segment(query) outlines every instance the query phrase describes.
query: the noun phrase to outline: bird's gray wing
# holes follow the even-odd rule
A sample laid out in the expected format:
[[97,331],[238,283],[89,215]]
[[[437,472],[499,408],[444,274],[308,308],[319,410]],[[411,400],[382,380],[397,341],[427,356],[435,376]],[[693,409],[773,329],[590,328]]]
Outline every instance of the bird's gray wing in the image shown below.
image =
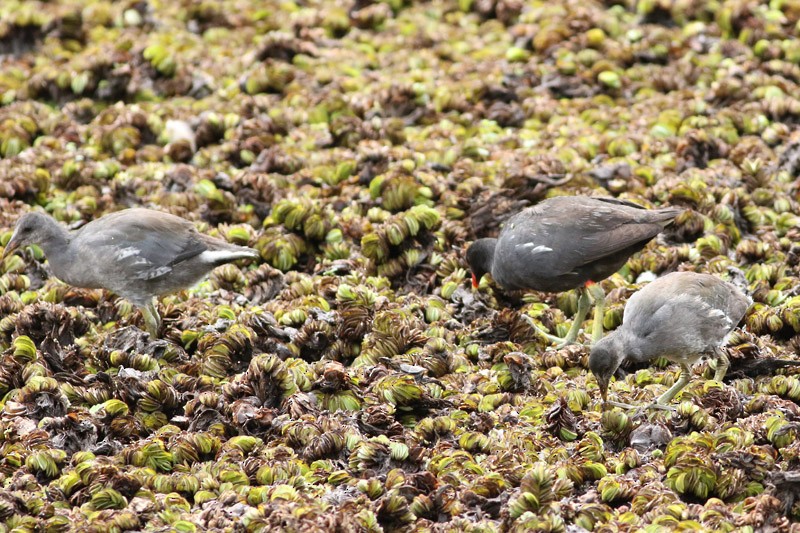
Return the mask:
[[109,215],[84,226],[74,237],[80,249],[111,259],[106,262],[107,268],[117,275],[122,274],[128,279],[151,280],[157,279],[170,273],[175,265],[198,255],[207,249],[200,235],[190,222],[175,216],[158,213],[148,210],[131,209]]
[[625,308],[623,326],[627,334],[640,340],[639,346],[645,347],[645,351],[642,355],[645,361],[657,356],[694,355],[704,353],[721,344],[729,332],[733,330],[738,322],[733,320],[726,314],[726,310],[701,297],[684,284],[674,284],[671,288],[654,282],[632,296]]
[[[641,220],[642,213],[648,211],[640,208],[620,209],[620,205],[628,205],[624,202],[609,202],[601,201],[570,206],[569,216],[533,207],[522,212],[507,223],[509,229],[522,222],[539,229],[520,236],[514,246],[528,246],[533,250],[538,250],[535,259],[538,269],[554,277],[567,274],[578,268],[622,251],[636,244],[651,239],[663,229],[660,224]],[[559,253],[547,253],[547,250],[557,250]]]
[[752,303],[752,299],[731,283],[720,280],[713,284],[713,296],[710,304],[716,308],[722,310],[725,314],[733,323],[732,328],[738,324],[744,316]]

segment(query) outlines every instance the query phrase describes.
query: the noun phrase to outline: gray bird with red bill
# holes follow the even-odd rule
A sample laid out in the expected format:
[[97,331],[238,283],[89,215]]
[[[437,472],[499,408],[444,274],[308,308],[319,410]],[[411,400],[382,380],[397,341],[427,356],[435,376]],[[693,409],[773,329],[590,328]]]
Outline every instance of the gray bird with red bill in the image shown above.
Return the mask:
[[472,274],[473,286],[477,288],[479,279],[486,273],[490,273],[496,284],[506,290],[534,290],[548,292],[559,292],[580,288],[581,292],[573,324],[564,340],[557,338],[534,327],[550,339],[563,345],[574,342],[591,304],[589,293],[595,301],[593,343],[602,336],[602,321],[605,297],[603,290],[594,283],[603,280],[619,270],[633,254],[639,251],[679,215],[684,209],[672,207],[650,210],[633,203],[617,199],[577,196],[560,196],[545,200],[516,214],[508,220],[496,238],[477,239],[467,250],[467,258]]

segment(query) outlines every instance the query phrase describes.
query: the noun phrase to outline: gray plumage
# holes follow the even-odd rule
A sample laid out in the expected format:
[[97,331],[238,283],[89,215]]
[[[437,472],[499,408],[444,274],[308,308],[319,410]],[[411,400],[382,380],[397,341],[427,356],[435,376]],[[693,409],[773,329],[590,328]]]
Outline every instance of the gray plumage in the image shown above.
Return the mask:
[[497,284],[507,290],[530,289],[548,292],[560,292],[579,287],[587,281],[601,281],[620,269],[631,255],[640,250],[684,209],[668,208],[649,210],[635,204],[615,199],[575,196],[562,196],[548,199],[522,211],[509,219],[496,239],[479,239],[467,252],[468,261],[477,278],[489,271]]
[[127,299],[142,309],[146,324],[151,334],[156,335],[159,321],[153,300],[157,297],[184,289],[195,284],[217,266],[242,258],[258,258],[257,251],[199,233],[191,222],[170,214],[142,208],[133,208],[109,214],[88,223],[74,232],[69,232],[49,215],[37,212],[27,213],[19,219],[4,252],[4,257],[20,246],[38,243],[47,258],[53,275],[68,284],[79,287],[107,289]]
[[[506,223],[497,238],[477,239],[467,251],[467,260],[474,277],[473,284],[485,273],[491,273],[496,284],[507,290],[531,289],[548,292],[560,292],[581,287],[589,282],[601,281],[619,270],[631,255],[639,251],[682,212],[682,208],[667,208],[649,210],[635,204],[617,199],[576,196],[563,196],[548,199],[513,216]],[[590,305],[586,291],[582,291],[576,318],[565,342],[573,342]],[[598,286],[592,292],[597,305],[596,314],[602,313],[604,295]],[[597,325],[593,336],[597,341],[602,331]]]
[[664,357],[681,365],[682,375],[676,384],[656,401],[660,404],[668,403],[689,381],[691,365],[705,355],[717,356],[717,371],[714,379],[722,380],[727,369],[727,359],[721,349],[730,334],[744,316],[753,301],[734,285],[708,274],[688,272],[675,272],[653,281],[632,296],[625,307],[623,323],[618,329],[596,343],[591,350],[589,365],[598,382],[605,401],[609,379],[623,361],[646,362],[658,357]]

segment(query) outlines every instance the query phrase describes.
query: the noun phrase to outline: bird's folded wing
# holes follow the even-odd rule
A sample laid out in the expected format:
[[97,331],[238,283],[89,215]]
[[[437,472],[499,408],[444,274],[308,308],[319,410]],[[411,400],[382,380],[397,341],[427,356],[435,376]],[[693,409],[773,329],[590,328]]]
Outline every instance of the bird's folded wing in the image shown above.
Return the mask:
[[109,267],[132,279],[152,280],[169,274],[175,265],[198,255],[208,249],[191,223],[176,217],[159,217],[145,211],[134,213],[129,210],[118,213],[117,217],[112,216],[104,217],[100,226],[94,223],[84,227],[76,238],[82,247],[86,247],[114,260],[108,262]]
[[[569,216],[565,217],[563,212],[552,214],[546,209],[535,206],[524,211],[509,224],[511,230],[515,226],[536,228],[536,230],[523,235],[515,244],[519,246],[527,246],[530,242],[533,250],[557,250],[558,253],[536,253],[537,269],[547,272],[554,277],[567,274],[578,268],[603,259],[656,236],[662,229],[660,223],[641,221],[641,212],[648,213],[645,209],[620,200],[603,199],[601,203],[595,202],[591,205],[577,204],[570,206]],[[623,210],[618,209],[620,205],[638,208]]]
[[582,266],[623,251],[644,241],[648,241],[657,235],[662,229],[660,225],[652,223],[622,223],[617,226],[595,231],[583,236],[583,240],[586,244],[577,266]]
[[[543,230],[525,236],[525,240],[535,244],[543,249],[548,248],[559,252],[551,254],[541,253],[535,257],[540,269],[545,270],[555,276],[566,274],[577,268],[602,259],[622,251],[643,241],[649,240],[660,232],[662,228],[659,224],[637,222],[630,216],[613,209],[600,208],[592,210],[578,209],[568,218],[561,218],[549,220],[547,216],[532,210],[531,216],[538,217],[537,226]],[[559,230],[550,232],[545,230],[549,225]]]
[[690,293],[678,294],[666,294],[655,296],[651,292],[646,298],[636,297],[643,294],[641,291],[632,297],[625,309],[625,327],[632,334],[655,346],[671,346],[679,351],[686,350],[699,353],[719,344],[736,325],[722,310],[711,305],[698,295]]

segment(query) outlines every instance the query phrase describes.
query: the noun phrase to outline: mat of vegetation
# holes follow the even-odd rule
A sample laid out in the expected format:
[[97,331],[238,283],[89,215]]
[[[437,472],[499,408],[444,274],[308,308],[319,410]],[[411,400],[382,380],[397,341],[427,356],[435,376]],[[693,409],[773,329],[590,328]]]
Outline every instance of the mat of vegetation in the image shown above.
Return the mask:
[[[0,263],[0,531],[662,531],[666,528],[717,531],[789,531],[800,513],[800,377],[773,359],[800,359],[800,186],[800,2],[737,0],[457,0],[411,1],[243,0],[5,0],[0,5],[0,242],[7,243],[17,215],[37,207],[73,227],[124,206],[148,206],[186,217],[202,231],[257,248],[262,260],[223,266],[193,289],[162,299],[163,339],[143,334],[141,316],[129,303],[103,291],[71,288],[50,277],[40,249],[23,250]],[[603,411],[584,345],[552,350],[521,316],[526,314],[563,336],[578,302],[575,294],[504,294],[485,279],[477,291],[470,286],[463,250],[472,239],[495,234],[507,216],[552,194],[614,195],[648,207],[672,205],[688,209],[669,230],[602,285],[610,297],[603,325],[617,327],[626,301],[646,278],[679,269],[714,273],[746,284],[756,302],[730,341],[731,370],[724,384],[712,381],[713,369],[703,362],[671,411]],[[611,398],[647,404],[677,379],[678,367],[659,360],[651,367],[628,368],[611,386]]]

